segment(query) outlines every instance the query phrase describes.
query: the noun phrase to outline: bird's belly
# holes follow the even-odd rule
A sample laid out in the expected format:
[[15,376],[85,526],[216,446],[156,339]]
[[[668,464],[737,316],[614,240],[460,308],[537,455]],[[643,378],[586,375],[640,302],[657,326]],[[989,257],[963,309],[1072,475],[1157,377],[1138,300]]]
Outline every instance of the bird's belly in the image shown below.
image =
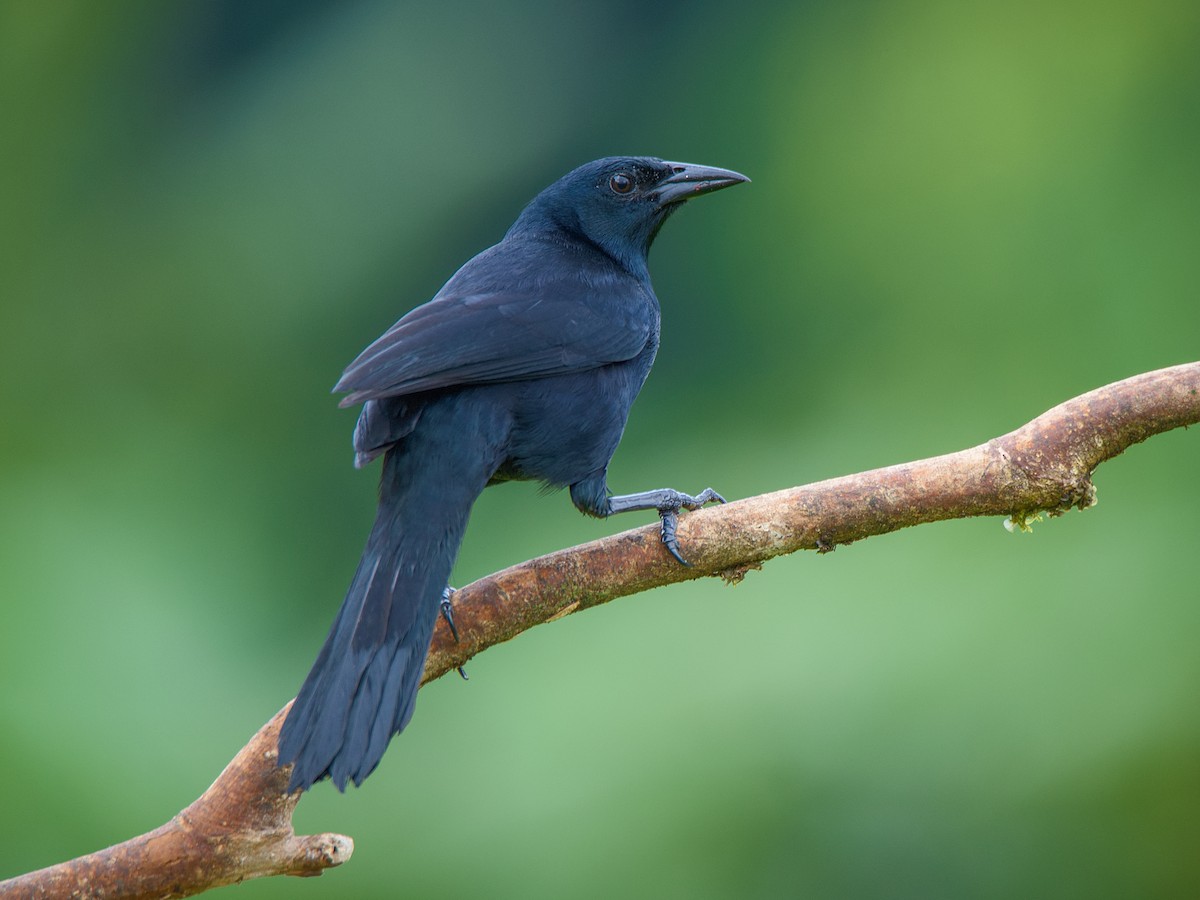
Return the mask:
[[506,460],[494,480],[538,480],[554,486],[566,486],[604,469],[613,455],[621,438],[629,411],[645,377],[627,362],[586,372],[535,380],[522,384],[514,399],[511,434]]

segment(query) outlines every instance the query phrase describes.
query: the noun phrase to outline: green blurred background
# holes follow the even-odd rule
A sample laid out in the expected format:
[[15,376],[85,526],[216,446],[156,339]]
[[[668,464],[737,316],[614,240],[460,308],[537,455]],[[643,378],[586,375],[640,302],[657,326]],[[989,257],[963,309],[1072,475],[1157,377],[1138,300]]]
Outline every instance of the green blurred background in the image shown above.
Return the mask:
[[[371,519],[377,471],[351,468],[352,411],[338,410],[328,388],[362,347],[502,232],[533,193],[576,164],[604,154],[643,153],[741,169],[755,182],[690,207],[666,227],[650,260],[664,312],[664,346],[610,473],[616,490],[713,485],[734,498],[966,447],[1011,429],[1060,401],[1115,379],[1200,357],[1200,6],[1192,0],[983,4],[944,2],[406,4],[374,2],[7,3],[0,7],[0,772],[0,877],[90,851],[158,825],[201,792],[247,737],[297,690],[341,598]],[[652,592],[529,633],[476,659],[469,684],[446,678],[423,691],[416,720],[364,788],[343,796],[322,784],[298,808],[298,828],[353,835],[353,862],[317,880],[274,879],[238,887],[236,897],[1195,897],[1200,895],[1200,608],[1196,572],[1200,437],[1181,431],[1156,438],[1099,470],[1099,506],[1010,536],[996,519],[945,523],[772,563],[734,589],[711,580]],[[454,578],[461,584],[528,557],[640,523],[586,521],[564,497],[510,484],[479,502]]]

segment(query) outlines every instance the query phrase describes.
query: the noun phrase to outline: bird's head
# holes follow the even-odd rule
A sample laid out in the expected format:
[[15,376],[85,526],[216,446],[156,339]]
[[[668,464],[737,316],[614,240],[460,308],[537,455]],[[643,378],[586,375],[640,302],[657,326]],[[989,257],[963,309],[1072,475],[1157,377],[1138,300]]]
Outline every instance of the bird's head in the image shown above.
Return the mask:
[[509,233],[520,230],[554,229],[595,244],[635,274],[643,274],[646,269],[646,255],[659,229],[668,216],[688,199],[749,180],[746,176],[730,170],[646,157],[608,157],[588,163],[572,171],[541,192],[525,209]]

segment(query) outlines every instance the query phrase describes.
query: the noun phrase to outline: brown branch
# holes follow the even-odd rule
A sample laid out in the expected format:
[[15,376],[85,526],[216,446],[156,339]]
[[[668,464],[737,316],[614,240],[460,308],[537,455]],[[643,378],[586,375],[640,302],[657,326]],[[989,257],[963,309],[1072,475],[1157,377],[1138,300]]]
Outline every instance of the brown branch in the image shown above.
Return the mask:
[[683,569],[662,550],[656,527],[648,526],[528,561],[477,581],[455,595],[455,618],[462,641],[458,645],[438,631],[425,670],[425,681],[437,678],[486,648],[509,639],[535,625],[624,596],[671,583],[717,574],[733,582],[771,558],[803,549],[831,550],[836,546],[926,522],[986,515],[1011,515],[1018,526],[1040,511],[1054,515],[1095,503],[1090,475],[1097,465],[1157,433],[1200,422],[1200,361],[1150,372],[1111,384],[1063,403],[1011,433],[963,451],[748,498],[681,517],[678,539],[692,567]]
[[[1200,362],[1139,375],[1067,401],[1011,433],[963,451],[751,498],[687,515],[680,523],[679,540],[693,566],[683,569],[665,553],[652,525],[528,561],[477,581],[455,595],[455,616],[462,642],[456,644],[439,626],[426,665],[425,682],[438,677],[482,651],[539,624],[613,599],[670,583],[717,574],[733,582],[771,558],[801,549],[832,550],[835,546],[925,522],[984,515],[1009,515],[1019,526],[1038,511],[1054,515],[1095,502],[1090,476],[1097,465],[1154,434],[1200,421]],[[300,794],[284,794],[289,770],[275,767],[276,739],[286,706],[253,738],[202,797],[161,828],[97,853],[0,883],[0,898],[92,897],[97,898],[183,897],[240,880],[274,874],[311,875],[347,860],[354,845],[340,835],[296,837],[290,819]]]
[[160,828],[95,853],[1,882],[0,897],[4,900],[50,900],[56,898],[122,898],[126,900],[191,896],[213,888],[267,875],[315,876],[351,857],[354,841],[339,834],[296,836],[290,820],[301,793],[286,794],[289,771],[276,766],[278,730],[291,705],[290,701],[242,748],[209,789],[202,796]]

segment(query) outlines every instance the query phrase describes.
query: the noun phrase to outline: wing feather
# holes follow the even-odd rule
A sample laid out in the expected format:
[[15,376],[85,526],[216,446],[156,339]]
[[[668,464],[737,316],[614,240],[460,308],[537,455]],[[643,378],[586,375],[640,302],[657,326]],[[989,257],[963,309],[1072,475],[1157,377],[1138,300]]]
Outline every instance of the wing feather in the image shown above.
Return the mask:
[[528,293],[484,293],[465,295],[441,295],[407,314],[359,355],[347,368],[334,390],[348,393],[341,406],[461,385],[523,380],[591,369],[636,357],[651,340],[657,326],[657,303],[647,289],[631,297],[628,286],[571,285],[546,286]]

